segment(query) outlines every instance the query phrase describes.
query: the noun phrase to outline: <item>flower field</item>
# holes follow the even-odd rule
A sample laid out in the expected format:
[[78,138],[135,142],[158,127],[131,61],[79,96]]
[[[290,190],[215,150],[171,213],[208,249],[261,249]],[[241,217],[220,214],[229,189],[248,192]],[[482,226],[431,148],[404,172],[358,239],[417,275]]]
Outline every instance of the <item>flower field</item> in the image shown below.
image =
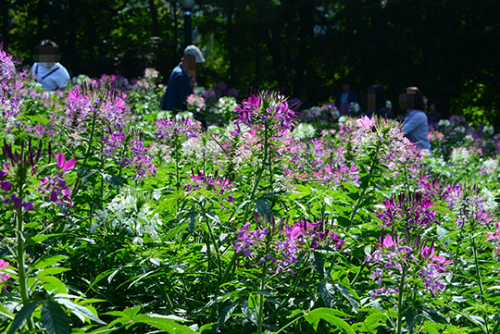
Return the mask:
[[205,132],[189,112],[176,118],[158,108],[164,87],[158,86],[156,71],[146,70],[144,78],[132,83],[117,76],[104,76],[98,81],[79,76],[67,90],[48,94],[25,73],[13,72],[10,57],[3,52],[0,58],[2,165],[0,171],[0,333],[305,333],[500,333],[500,229],[498,205],[500,136],[490,126],[472,127],[459,115],[431,126],[432,155],[421,151],[401,134],[399,121],[375,119],[340,116],[335,107],[329,104],[302,112],[277,91],[250,91],[246,97],[222,84],[189,97],[190,112],[200,112],[212,124]]

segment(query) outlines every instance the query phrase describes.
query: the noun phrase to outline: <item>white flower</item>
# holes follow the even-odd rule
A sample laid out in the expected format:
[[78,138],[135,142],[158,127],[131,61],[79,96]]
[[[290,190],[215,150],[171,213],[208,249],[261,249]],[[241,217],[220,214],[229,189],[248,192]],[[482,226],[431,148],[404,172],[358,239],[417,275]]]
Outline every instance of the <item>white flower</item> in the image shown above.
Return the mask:
[[456,132],[465,133],[466,130],[465,127],[461,126],[457,127],[455,129]]
[[348,117],[344,116],[341,116],[338,121],[339,124],[342,125],[348,121]]
[[315,129],[314,126],[310,125],[311,124],[300,123],[295,130],[291,133],[291,137],[294,139],[300,140],[301,139],[310,138],[314,137],[315,133]]
[[486,135],[490,135],[494,134],[494,128],[491,126],[486,126],[488,125],[484,126],[483,131]]
[[498,205],[496,201],[495,196],[491,191],[486,188],[483,188],[481,192],[481,196],[484,200],[483,204],[484,208],[488,211],[493,211],[497,209]]
[[446,119],[443,119],[439,121],[438,124],[440,126],[448,127],[452,124],[451,123],[450,121]]
[[496,172],[498,168],[499,160],[494,159],[490,158],[483,162],[483,171],[488,175],[490,175]]

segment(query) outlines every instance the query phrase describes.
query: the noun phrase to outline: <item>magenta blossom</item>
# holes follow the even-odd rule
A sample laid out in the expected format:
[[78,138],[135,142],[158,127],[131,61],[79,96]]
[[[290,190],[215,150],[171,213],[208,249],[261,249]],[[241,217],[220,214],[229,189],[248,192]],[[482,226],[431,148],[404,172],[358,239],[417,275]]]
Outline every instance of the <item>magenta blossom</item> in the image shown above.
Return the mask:
[[63,172],[65,172],[71,169],[75,166],[75,159],[73,158],[66,162],[66,159],[64,155],[60,153],[58,153],[56,157],[57,167],[58,165],[59,169],[63,169]]

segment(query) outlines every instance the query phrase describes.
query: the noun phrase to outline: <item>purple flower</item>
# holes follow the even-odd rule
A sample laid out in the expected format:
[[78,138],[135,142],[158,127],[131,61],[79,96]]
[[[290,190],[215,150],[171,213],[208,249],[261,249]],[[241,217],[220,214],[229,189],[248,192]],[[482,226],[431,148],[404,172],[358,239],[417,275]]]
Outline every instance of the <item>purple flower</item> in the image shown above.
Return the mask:
[[57,166],[65,172],[71,169],[75,166],[75,159],[73,158],[66,162],[66,160],[65,156],[60,153],[58,153],[56,157]]
[[11,195],[12,200],[15,208],[18,209],[21,207],[22,203],[22,198],[16,197],[15,195]]
[[12,187],[12,184],[8,181],[4,180],[6,181],[1,181],[0,183],[0,187],[5,191],[10,191]]
[[35,211],[35,209],[34,204],[28,201],[23,202],[23,206],[26,211]]

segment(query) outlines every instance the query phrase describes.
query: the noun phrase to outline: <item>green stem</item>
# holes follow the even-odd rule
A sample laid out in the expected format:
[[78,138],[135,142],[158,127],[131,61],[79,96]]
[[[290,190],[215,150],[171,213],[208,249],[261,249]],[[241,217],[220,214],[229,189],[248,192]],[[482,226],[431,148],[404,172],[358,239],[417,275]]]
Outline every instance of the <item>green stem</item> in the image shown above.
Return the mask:
[[[95,132],[95,127],[97,115],[97,111],[95,111],[93,116],[90,136],[87,149],[84,156],[84,160],[81,168],[84,169],[86,165],[92,146],[92,144]],[[80,183],[81,177],[79,177],[75,184],[74,189],[72,196],[73,197],[75,197],[79,190]]]
[[[481,300],[481,304],[484,304],[484,290],[481,275],[477,253],[477,247],[475,242],[475,238],[474,237],[471,239],[472,243],[476,270],[476,275],[477,283],[479,287]],[[486,329],[486,333],[488,334],[490,333],[488,323],[488,318],[486,312],[483,311],[484,315],[484,320]]]
[[[259,296],[259,304],[258,323],[258,329],[257,333],[260,334],[262,333],[263,316],[264,300],[264,295],[261,293]],[[261,292],[265,289],[266,278],[267,270],[267,261],[264,263],[262,275],[260,288]]]
[[267,159],[268,151],[268,127],[269,126],[265,125],[264,136],[264,153],[262,165],[258,172],[256,180],[250,196],[250,200],[245,209],[245,212],[242,221],[243,225],[245,223],[247,218],[250,206],[253,202],[256,191],[260,182],[260,180],[264,171]]
[[[222,284],[221,279],[222,281],[222,264],[220,250],[214,234],[210,224],[209,220],[204,211],[203,213],[204,215],[206,220],[209,233],[213,241],[213,244],[216,251],[217,258],[218,272],[218,276],[220,284]],[[206,251],[210,252],[210,248]]]
[[407,270],[408,269],[404,266],[403,265],[403,270],[401,278],[400,286],[399,287],[398,303],[397,330],[396,334],[400,334],[402,333],[403,311],[402,313],[403,307],[404,287],[405,278]]
[[[17,211],[17,251],[18,271],[20,291],[21,296],[23,304],[26,305],[29,300],[29,292],[27,284],[27,280],[25,268],[25,248],[23,230],[24,232],[24,227],[22,213],[22,206]],[[34,323],[31,315],[28,319],[28,326],[30,330],[34,329]],[[20,184],[19,191],[19,197],[23,199],[22,186]]]
[[364,261],[361,266],[359,270],[356,274],[353,280],[351,281],[350,286],[352,287],[356,282],[360,276],[361,272],[362,272],[366,265],[366,261]]
[[305,317],[305,315],[302,315],[293,320],[283,327],[278,331],[274,334],[278,334],[282,332],[287,328],[296,322],[297,322],[301,319]]
[[366,186],[362,189],[359,197],[356,202],[353,210],[350,217],[350,222],[352,223],[363,199],[366,192],[370,185],[371,177],[372,179],[375,170],[375,166],[378,155],[381,145],[380,139],[377,143],[376,151],[375,151],[371,160],[370,169]]

